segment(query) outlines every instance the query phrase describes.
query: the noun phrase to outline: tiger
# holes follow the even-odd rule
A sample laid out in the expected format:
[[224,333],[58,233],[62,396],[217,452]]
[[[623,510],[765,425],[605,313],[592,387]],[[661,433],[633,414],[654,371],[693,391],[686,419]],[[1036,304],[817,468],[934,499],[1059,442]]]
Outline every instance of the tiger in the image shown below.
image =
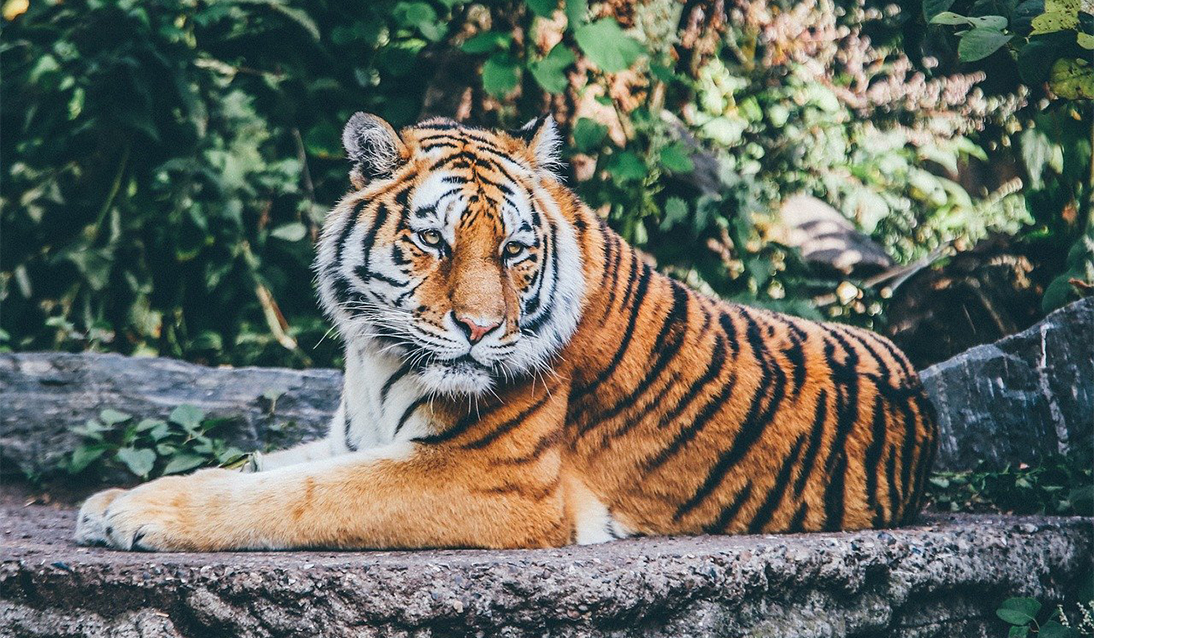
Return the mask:
[[343,395],[325,438],[259,456],[242,471],[208,469],[96,494],[83,502],[77,521],[76,542],[145,551],[460,548],[540,548],[599,543],[633,536],[786,533],[884,528],[912,523],[919,510],[938,435],[933,411],[916,372],[897,346],[873,332],[837,323],[814,322],[705,295],[658,271],[563,182],[560,133],[552,116],[538,118],[516,131],[479,128],[446,119],[425,120],[398,132],[378,116],[358,113],[348,120],[342,139],[349,160],[351,189],[327,216],[318,240],[314,267],[321,305],[345,344]]

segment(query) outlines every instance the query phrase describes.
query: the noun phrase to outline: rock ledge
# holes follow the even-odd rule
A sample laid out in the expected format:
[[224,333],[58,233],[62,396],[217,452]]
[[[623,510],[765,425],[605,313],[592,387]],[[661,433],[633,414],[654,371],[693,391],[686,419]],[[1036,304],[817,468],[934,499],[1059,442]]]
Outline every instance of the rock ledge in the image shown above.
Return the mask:
[[3,558],[0,575],[0,634],[15,636],[446,636],[693,637],[972,636],[1006,635],[993,613],[1005,596],[1026,595],[1048,602],[1069,598],[1081,576],[1092,567],[1093,519],[985,516],[933,516],[905,529],[830,534],[634,539],[587,547],[519,551],[311,552],[191,554],[140,554],[71,546],[72,511],[37,506],[3,509]]

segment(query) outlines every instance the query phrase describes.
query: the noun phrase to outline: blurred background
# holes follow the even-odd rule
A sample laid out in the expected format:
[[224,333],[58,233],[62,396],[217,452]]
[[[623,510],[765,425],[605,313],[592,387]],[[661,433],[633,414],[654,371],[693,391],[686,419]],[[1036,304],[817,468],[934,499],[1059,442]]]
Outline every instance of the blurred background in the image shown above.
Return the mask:
[[868,326],[892,336],[920,367],[1018,330],[1092,290],[1092,4],[1090,0],[686,0],[528,0],[521,2],[306,0],[4,0],[0,52],[0,351],[103,351],[170,356],[208,364],[339,366],[342,347],[315,305],[310,266],[322,217],[349,187],[339,131],[353,111],[373,111],[398,128],[434,115],[479,125],[515,128],[539,114],[552,113],[565,133],[570,186],[661,269],[712,294],[801,315]]

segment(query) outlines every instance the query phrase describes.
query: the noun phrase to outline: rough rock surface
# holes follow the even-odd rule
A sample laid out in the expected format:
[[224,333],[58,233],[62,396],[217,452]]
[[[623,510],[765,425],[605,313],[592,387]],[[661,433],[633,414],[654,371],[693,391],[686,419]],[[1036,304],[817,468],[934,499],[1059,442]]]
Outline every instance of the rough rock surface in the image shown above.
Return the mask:
[[972,469],[981,461],[986,467],[997,468],[1022,462],[1036,464],[1052,456],[1092,450],[1094,419],[1094,298],[1085,299],[1060,309],[1027,330],[988,345],[978,346],[919,373],[939,416],[940,440],[936,466],[945,469]]
[[0,636],[414,636],[713,637],[958,636],[974,638],[1007,635],[993,613],[1005,596],[1026,595],[1047,602],[1068,599],[1092,562],[1093,526],[1091,518],[937,516],[905,529],[828,534],[639,539],[555,550],[168,554],[127,553],[71,546],[72,512],[45,506],[9,506],[3,510],[0,574]]
[[[23,353],[0,355],[0,459],[0,470],[5,474],[41,472],[53,467],[64,454],[77,446],[81,438],[69,430],[97,417],[103,408],[115,408],[139,418],[164,418],[177,406],[190,403],[207,411],[209,416],[233,419],[238,425],[228,430],[236,433],[232,441],[243,449],[261,449],[266,446],[285,447],[322,434],[340,399],[342,376],[340,371],[323,369],[301,371],[271,368],[212,368],[164,358],[134,358],[113,354]],[[264,395],[282,391],[271,412],[271,402]]]

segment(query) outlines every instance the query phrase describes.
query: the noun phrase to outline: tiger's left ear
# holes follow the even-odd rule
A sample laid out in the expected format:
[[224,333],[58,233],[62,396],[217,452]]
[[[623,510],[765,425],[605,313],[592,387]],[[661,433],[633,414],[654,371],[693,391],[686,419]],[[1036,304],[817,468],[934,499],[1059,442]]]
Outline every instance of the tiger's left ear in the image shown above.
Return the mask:
[[548,114],[529,121],[522,128],[515,132],[516,136],[525,141],[535,157],[539,168],[547,169],[561,179],[560,170],[563,164],[561,156],[561,137],[554,120],[552,116]]
[[358,111],[351,117],[343,130],[342,141],[348,156],[352,163],[350,178],[355,189],[361,189],[374,180],[392,177],[402,162],[402,148],[401,141],[392,127],[380,117]]

